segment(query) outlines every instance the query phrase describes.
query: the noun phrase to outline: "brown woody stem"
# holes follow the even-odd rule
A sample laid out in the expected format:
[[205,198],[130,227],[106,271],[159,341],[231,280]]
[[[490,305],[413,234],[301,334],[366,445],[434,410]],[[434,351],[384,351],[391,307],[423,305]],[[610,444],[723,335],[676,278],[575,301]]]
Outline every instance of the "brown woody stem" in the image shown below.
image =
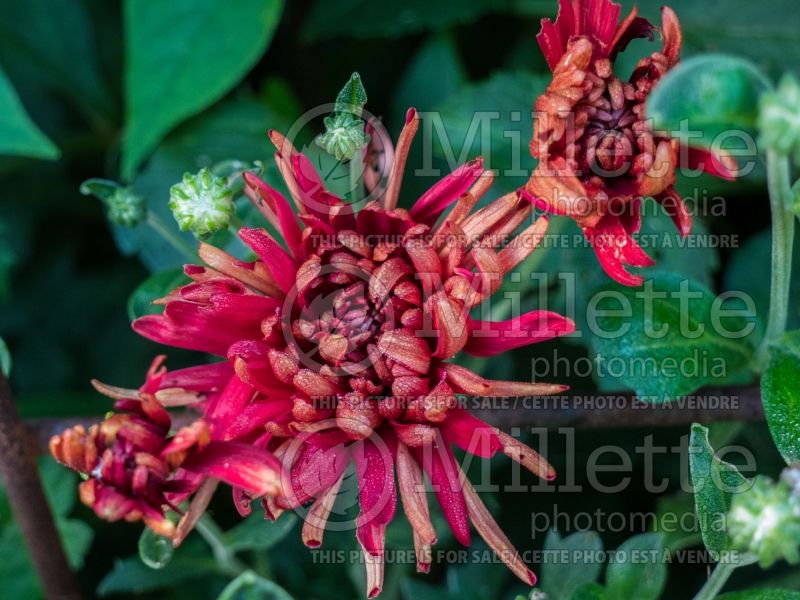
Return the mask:
[[[694,422],[707,423],[725,421],[760,421],[765,419],[758,384],[740,387],[708,388],[670,404],[656,405],[645,403],[630,393],[590,394],[583,395],[576,393],[564,396],[553,396],[523,399],[482,399],[468,400],[466,406],[473,414],[500,428],[536,426],[541,427],[611,428],[687,426]],[[101,418],[84,417],[64,419],[32,419],[27,421],[31,451],[45,453],[51,436],[79,423],[87,427]],[[197,415],[175,414],[173,421],[175,428],[187,424]]]
[[0,472],[5,482],[6,492],[46,595],[50,599],[79,599],[81,595],[74,577],[70,569],[48,504],[31,450],[29,433],[18,414],[9,385],[4,376],[0,372]]

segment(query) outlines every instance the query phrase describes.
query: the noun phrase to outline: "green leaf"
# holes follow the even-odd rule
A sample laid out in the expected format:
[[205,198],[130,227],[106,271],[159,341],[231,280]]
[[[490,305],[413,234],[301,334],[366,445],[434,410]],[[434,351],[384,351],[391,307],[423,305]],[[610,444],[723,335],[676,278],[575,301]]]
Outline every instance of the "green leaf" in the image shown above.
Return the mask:
[[184,274],[180,267],[159,272],[153,275],[140,284],[129,297],[127,305],[128,316],[131,321],[148,314],[156,314],[163,311],[163,306],[154,305],[153,301],[163,297],[178,286],[188,283],[189,279]]
[[723,314],[729,309],[742,309],[718,300],[707,288],[678,274],[655,272],[640,288],[608,284],[596,290],[588,305],[587,312],[592,345],[604,374],[618,380],[633,389],[643,400],[659,402],[688,394],[706,384],[719,384],[744,373],[752,355],[752,348],[746,339],[731,336],[745,334],[754,327],[740,316]]
[[617,549],[614,562],[609,565],[606,576],[606,587],[609,598],[617,600],[657,600],[665,584],[667,572],[666,566],[663,561],[663,540],[660,534],[648,533],[635,536],[627,540]]
[[753,589],[744,591],[728,593],[718,596],[717,600],[800,600],[800,592],[796,591],[777,589],[771,589],[765,588],[763,589]]
[[87,3],[81,0],[4,0],[0,5],[0,62],[15,80],[24,81],[33,86],[42,86],[42,94],[51,94],[55,90],[68,97],[91,122],[110,120],[114,109],[108,88],[101,79],[98,59],[102,54],[96,49]]
[[[796,43],[797,33],[800,28],[800,15],[793,0],[771,0],[768,11],[758,3],[747,0],[729,0],[699,3],[692,0],[672,0],[669,4],[676,12],[680,20],[687,55],[702,52],[723,52],[749,58],[775,75],[795,66],[800,62],[800,46]],[[643,16],[656,20],[664,0],[629,0],[624,3],[627,11],[635,3]]]
[[56,519],[56,525],[60,536],[71,568],[76,570],[82,568],[85,558],[94,537],[94,531],[86,522],[75,519]]
[[232,3],[221,0],[177,0],[166,3],[158,3],[127,0],[124,4],[124,16],[126,47],[125,87],[126,105],[126,134],[123,147],[122,175],[129,180],[141,162],[173,127],[218,100],[236,84],[258,60],[266,49],[279,20],[283,5],[283,0],[244,0]]
[[[677,551],[703,543],[700,531],[696,526],[694,500],[693,496],[683,491],[679,491],[669,495],[661,496],[656,502],[656,510],[653,522],[653,531],[662,535],[665,548],[671,551]],[[689,528],[684,525],[688,522],[695,526]]]
[[348,81],[336,97],[335,106],[335,112],[340,113],[340,112],[351,113],[357,117],[361,116],[362,110],[367,102],[367,95],[359,74],[355,71]]
[[541,587],[548,594],[548,598],[569,600],[577,589],[586,584],[596,581],[600,574],[603,562],[597,558],[602,556],[603,544],[599,535],[594,532],[578,532],[562,539],[556,531],[552,530],[548,534],[544,546],[545,552],[550,552],[552,556],[560,557],[562,552],[566,552],[569,557],[565,563],[560,560],[547,560],[541,567],[542,580]]
[[80,190],[81,194],[86,195],[91,195],[103,201],[107,200],[122,186],[118,182],[111,180],[96,178],[90,178],[81,183]]
[[273,582],[256,575],[253,571],[247,570],[230,582],[220,594],[217,600],[293,600],[292,596],[280,586]]
[[[447,589],[449,597],[460,600],[481,600],[495,596],[497,590],[501,589],[509,574],[504,565],[490,561],[481,561],[480,563],[459,565],[449,568],[446,573]],[[477,553],[487,553],[483,556],[491,556],[491,552],[483,543],[474,545],[472,550]]]
[[74,472],[47,456],[42,458],[38,461],[41,479],[51,508],[57,517],[66,517],[76,507],[78,478]]
[[[765,328],[769,308],[770,270],[763,267],[771,262],[771,229],[766,229],[748,238],[734,253],[726,268],[724,279],[724,289],[744,292],[754,303],[758,317],[758,339]],[[800,328],[800,277],[793,277],[790,286],[789,310],[787,328],[792,329]],[[796,236],[792,257],[792,271],[800,271],[800,237]]]
[[297,520],[294,514],[288,513],[274,522],[265,519],[262,513],[254,512],[243,521],[225,533],[225,543],[232,552],[238,552],[246,550],[265,550],[271,548],[283,539],[293,528]]
[[790,464],[800,460],[800,331],[795,331],[785,336],[781,342],[770,349],[770,358],[761,380],[761,391],[766,417],[772,437],[785,461]]
[[450,600],[452,597],[448,592],[440,587],[427,582],[416,579],[406,578],[401,581],[401,588],[403,592],[402,598],[412,598],[415,600]]
[[[530,108],[532,100],[545,89],[549,78],[524,72],[516,73],[500,72],[486,81],[466,87],[447,99],[429,119],[433,128],[434,152],[439,156],[446,159],[450,169],[481,154],[484,159],[484,168],[500,170],[495,185],[502,190],[512,190],[524,184],[535,164],[526,149],[532,130],[532,114]],[[437,120],[439,114],[443,120],[440,124]]]
[[710,54],[693,57],[682,62],[665,76],[655,88],[647,101],[647,116],[652,118],[656,129],[680,132],[682,121],[688,120],[688,129],[703,135],[695,137],[673,133],[674,136],[697,145],[712,146],[720,135],[735,130],[744,130],[752,136],[756,136],[756,122],[758,114],[758,100],[761,93],[771,87],[769,80],[756,66],[746,60],[730,56]]
[[138,543],[139,556],[143,563],[152,569],[162,569],[171,561],[174,551],[171,540],[158,535],[150,527],[145,527],[140,536]]
[[[393,97],[395,120],[401,122],[408,108],[412,106],[422,112],[432,110],[463,88],[467,80],[467,75],[461,63],[453,36],[445,34],[440,34],[430,38],[411,59],[406,69],[398,81]],[[430,76],[435,73],[435,77]]]
[[362,38],[375,38],[397,37],[423,31],[439,31],[453,25],[471,22],[484,14],[492,11],[503,4],[497,0],[462,0],[458,2],[438,3],[425,0],[406,0],[402,2],[370,2],[366,0],[338,0],[334,2],[323,0],[315,0],[302,32],[305,39],[316,41],[343,36]]
[[0,579],[3,583],[3,596],[10,598],[43,598],[39,582],[32,565],[23,537],[16,523],[4,528],[0,532]]
[[568,600],[607,600],[609,597],[605,589],[600,585],[596,583],[587,583],[578,588],[569,598]]
[[0,154],[4,154],[54,160],[60,156],[60,151],[41,131],[33,122],[25,111],[19,98],[4,72],[0,68]]
[[213,575],[218,573],[216,561],[209,555],[198,554],[195,549],[193,553],[185,544],[179,553],[162,569],[154,570],[142,563],[138,555],[115,561],[113,569],[102,579],[98,586],[97,591],[98,596],[107,596],[111,594],[127,592],[142,593],[174,586],[195,579],[201,574]]
[[[48,457],[39,461],[40,473],[49,504],[54,513],[56,526],[70,566],[75,570],[82,568],[84,560],[94,537],[94,531],[86,522],[64,518],[74,507],[77,494],[76,475]],[[35,598],[42,597],[39,582],[27,550],[27,546],[17,523],[12,520],[0,519],[0,579],[3,583],[3,597],[18,598]],[[0,488],[0,509],[6,508],[4,495]]]
[[689,463],[695,500],[695,508],[698,518],[704,543],[710,551],[719,552],[727,548],[728,536],[725,530],[725,516],[729,510],[733,493],[748,482],[739,472],[735,466],[720,459],[716,456],[708,441],[708,428],[696,423],[692,425],[689,446]]
[[[161,144],[134,181],[134,189],[147,200],[149,213],[157,218],[186,247],[184,252],[177,250],[150,224],[144,223],[134,228],[115,227],[113,231],[119,248],[126,254],[138,253],[145,265],[153,272],[179,267],[191,261],[196,252],[197,242],[191,233],[180,233],[167,204],[170,186],[180,180],[185,172],[193,172],[221,161],[235,158],[247,163],[265,159],[270,155],[271,146],[265,135],[265,127],[270,125],[281,129],[286,121],[261,104],[249,99],[236,98],[221,104],[180,126]],[[274,162],[270,160],[264,178],[273,185],[279,185],[275,171]],[[247,214],[238,215],[246,224],[264,226],[264,218],[253,209],[256,220],[250,221]],[[214,237],[211,241],[216,245],[224,246],[231,236],[223,237],[222,243]]]

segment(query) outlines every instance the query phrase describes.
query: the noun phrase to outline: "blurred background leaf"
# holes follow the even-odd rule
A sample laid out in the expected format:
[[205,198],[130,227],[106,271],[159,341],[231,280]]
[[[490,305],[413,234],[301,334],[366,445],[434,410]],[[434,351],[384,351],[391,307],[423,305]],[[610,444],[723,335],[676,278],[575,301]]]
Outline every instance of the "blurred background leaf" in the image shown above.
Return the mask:
[[126,0],[124,13],[126,41],[126,132],[122,168],[123,178],[130,178],[142,160],[176,124],[198,112],[220,98],[243,77],[264,52],[278,23],[283,5],[283,0],[244,0],[234,3],[217,0],[190,1],[182,0],[160,3]]
[[16,93],[5,74],[0,69],[0,154],[7,154],[47,159],[55,159],[59,157],[60,153],[57,147],[43,134],[26,113]]

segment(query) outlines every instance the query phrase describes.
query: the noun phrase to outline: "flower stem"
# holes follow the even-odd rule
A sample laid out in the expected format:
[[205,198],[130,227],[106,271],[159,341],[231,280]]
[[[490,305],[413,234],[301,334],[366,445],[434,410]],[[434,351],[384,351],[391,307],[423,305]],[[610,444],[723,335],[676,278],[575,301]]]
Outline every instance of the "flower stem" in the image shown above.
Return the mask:
[[235,577],[247,570],[247,566],[242,563],[228,547],[224,540],[224,534],[217,524],[206,514],[201,517],[196,526],[196,529],[208,544],[221,570],[231,576]]
[[770,304],[766,331],[756,357],[756,367],[760,372],[765,367],[769,354],[769,347],[780,339],[785,331],[788,314],[794,228],[794,216],[789,209],[792,197],[789,161],[787,157],[770,150],[767,153],[767,174],[772,220],[772,246]]
[[197,259],[196,251],[187,242],[168,227],[159,216],[152,211],[148,211],[146,223],[151,227],[166,241],[191,262],[195,262]]
[[748,553],[741,556],[741,559],[737,562],[718,562],[711,575],[698,593],[693,600],[710,600],[716,597],[736,568],[754,563],[758,559],[753,555]]

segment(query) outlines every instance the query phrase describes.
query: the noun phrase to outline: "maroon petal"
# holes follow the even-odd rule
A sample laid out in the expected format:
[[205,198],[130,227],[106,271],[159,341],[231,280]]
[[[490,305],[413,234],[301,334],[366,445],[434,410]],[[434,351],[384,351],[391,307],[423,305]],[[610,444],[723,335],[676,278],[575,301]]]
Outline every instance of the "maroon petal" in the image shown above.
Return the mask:
[[391,452],[384,438],[376,436],[377,440],[369,438],[354,445],[353,452],[359,484],[359,495],[360,511],[357,520],[357,538],[365,550],[373,555],[382,555],[386,526],[393,518],[396,507],[396,494],[394,478],[394,463]]
[[263,428],[266,424],[280,416],[284,415],[291,411],[292,401],[288,399],[278,399],[274,400],[269,400],[252,402],[243,409],[226,429],[222,439],[229,440],[239,438],[259,428]]
[[471,320],[472,333],[469,341],[463,350],[476,356],[491,356],[523,346],[552,339],[556,337],[574,332],[575,326],[571,320],[552,312],[533,310],[516,318],[500,322]]
[[584,228],[584,232],[605,272],[616,281],[625,285],[634,286],[640,285],[644,279],[640,276],[631,274],[625,269],[626,265],[641,267],[651,266],[655,263],[642,249],[623,225],[618,216],[606,214],[596,227],[591,227]]
[[610,0],[559,0],[559,11],[555,23],[543,18],[541,30],[537,37],[537,41],[551,69],[555,68],[565,51],[571,37],[585,36],[594,46],[598,58],[607,57],[612,52],[620,14],[621,7]]
[[655,199],[671,217],[681,235],[685,237],[691,232],[692,224],[692,219],[691,214],[683,199],[680,195],[674,188],[670,187],[663,193],[655,197]]
[[471,538],[467,510],[455,458],[447,444],[441,439],[436,443],[426,448],[413,448],[412,450],[418,462],[426,473],[432,485],[435,494],[447,522],[453,532],[456,539],[465,546],[470,546]]
[[212,425],[215,438],[220,439],[226,436],[228,429],[254,397],[255,391],[252,386],[242,381],[237,377],[232,377],[223,391],[216,400],[207,406],[205,415]]
[[135,332],[150,340],[160,344],[222,356],[226,354],[228,346],[234,341],[226,334],[221,336],[215,331],[207,331],[202,328],[195,327],[187,328],[176,327],[162,315],[147,315],[137,319],[132,323],[132,327]]
[[159,389],[164,389],[176,387],[188,390],[207,392],[220,390],[226,385],[233,373],[230,363],[226,361],[221,361],[167,372],[159,385]]
[[483,458],[491,458],[502,446],[496,434],[497,430],[485,422],[475,417],[464,409],[458,408],[449,411],[445,422],[440,425],[445,440],[474,455]]
[[[301,260],[305,255],[302,242],[302,233],[295,213],[288,201],[283,195],[252,173],[244,172],[243,176],[248,186],[257,192],[257,198],[267,205],[276,219],[271,223],[283,236],[290,250],[297,260]],[[255,205],[260,206],[257,200]]]
[[[289,480],[284,482],[284,495],[276,499],[279,508],[295,508],[304,504],[335,484],[346,468],[349,458],[349,451],[342,443],[329,447],[325,447],[308,444],[304,444],[300,448],[294,441],[290,446],[288,457],[292,465]],[[284,462],[288,461],[285,455]],[[291,455],[293,451],[297,456]]]
[[738,165],[736,159],[729,154],[722,152],[716,154],[710,150],[694,146],[684,146],[679,153],[680,157],[686,162],[680,165],[682,168],[686,168],[703,171],[717,177],[730,181],[734,181],[738,174]]
[[633,39],[642,38],[647,38],[652,41],[654,37],[655,28],[647,19],[638,16],[638,9],[634,6],[628,15],[618,27],[611,45],[609,56],[613,62],[618,53],[624,51],[627,46]]
[[469,339],[468,313],[463,304],[453,299],[443,291],[439,291],[428,299],[425,306],[432,316],[433,324],[437,334],[437,345],[433,356],[437,358],[451,358],[464,348]]
[[410,215],[414,221],[432,226],[445,209],[458,200],[477,180],[483,172],[483,159],[479,157],[459,167],[434,185],[418,199],[410,211]]
[[220,479],[232,486],[239,487],[256,496],[268,494],[273,495],[280,493],[281,464],[270,452],[242,443],[212,441],[200,451],[189,456],[182,465],[184,469]]
[[254,228],[240,228],[239,236],[256,254],[263,262],[272,275],[276,283],[284,293],[288,293],[294,284],[297,267],[294,261],[277,242],[271,238],[265,230]]

